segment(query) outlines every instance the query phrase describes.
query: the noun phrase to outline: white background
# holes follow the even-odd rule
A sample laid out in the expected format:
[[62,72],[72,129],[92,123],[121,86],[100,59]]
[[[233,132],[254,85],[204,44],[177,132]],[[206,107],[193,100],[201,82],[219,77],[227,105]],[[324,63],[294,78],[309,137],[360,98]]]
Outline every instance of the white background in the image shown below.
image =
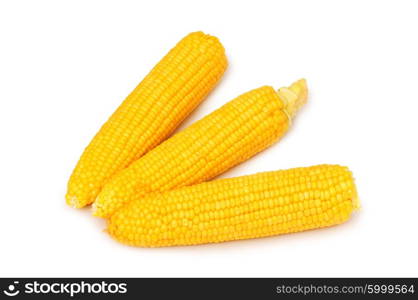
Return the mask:
[[[417,3],[412,1],[159,1],[2,1],[0,5],[0,192],[0,276],[417,276],[418,180],[418,91]],[[190,124],[245,91],[267,84],[278,88],[302,77],[307,79],[310,90],[309,104],[301,110],[291,130],[281,142],[223,175],[228,177],[262,171],[335,162],[349,166],[356,177],[362,208],[349,222],[336,227],[284,236],[203,246],[150,249],[133,248],[119,244],[104,233],[105,223],[91,216],[90,209],[75,210],[66,206],[64,200],[67,180],[83,149],[101,125],[128,94],[169,49],[186,34],[197,29],[218,36],[226,48],[230,66],[220,85],[184,124]]]

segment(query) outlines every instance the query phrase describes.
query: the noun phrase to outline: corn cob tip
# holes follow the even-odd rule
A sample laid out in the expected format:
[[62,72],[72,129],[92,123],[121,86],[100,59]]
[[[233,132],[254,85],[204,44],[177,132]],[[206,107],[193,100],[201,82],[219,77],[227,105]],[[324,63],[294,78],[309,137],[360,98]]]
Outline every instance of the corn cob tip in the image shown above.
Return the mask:
[[97,210],[98,210],[97,206],[95,202],[93,202],[92,207],[92,214],[93,216],[97,216]]
[[[352,203],[353,207],[353,211],[359,210],[361,207],[360,200],[358,194],[357,189],[355,184],[353,184],[354,191],[353,192]],[[352,181],[354,182],[355,180],[353,176],[352,177]]]
[[347,166],[343,167],[349,174],[351,183],[350,195],[350,199],[352,207],[352,211],[356,211],[360,209],[361,207],[360,200],[359,198],[357,189],[354,176],[352,171],[347,167],[345,167]]
[[299,109],[307,102],[308,92],[307,84],[305,79],[300,79],[292,84],[288,87],[279,88],[278,93],[279,97],[286,103],[286,111],[290,119],[293,119]]
[[66,195],[66,202],[70,207],[75,208],[82,208],[84,205],[78,201],[77,197],[75,196]]
[[101,213],[101,208],[97,201],[95,201],[92,205],[92,215],[95,217],[103,217],[103,213]]
[[357,193],[356,190],[352,200],[353,206],[353,210],[355,211],[360,209],[361,207],[359,198]]

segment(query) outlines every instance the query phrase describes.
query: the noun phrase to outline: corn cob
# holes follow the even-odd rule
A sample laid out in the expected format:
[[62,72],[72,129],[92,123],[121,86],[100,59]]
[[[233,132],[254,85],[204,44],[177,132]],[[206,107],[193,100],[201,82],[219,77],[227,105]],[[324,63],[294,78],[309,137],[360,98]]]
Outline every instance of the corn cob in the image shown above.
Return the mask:
[[210,179],[222,173],[266,148],[283,136],[289,126],[291,119],[299,108],[305,103],[307,96],[307,90],[305,80],[300,80],[289,87],[276,91],[271,87],[265,86],[243,94],[166,141],[151,151],[115,176],[103,189],[97,198],[93,208],[93,214],[100,217],[108,217],[118,208],[135,196],[142,196],[149,192],[164,191],[184,186],[196,184]]
[[103,126],[85,150],[78,163],[69,181],[66,199],[69,205],[79,208],[92,203],[103,186],[114,174],[127,166],[164,140],[207,95],[214,87],[226,69],[227,63],[223,47],[215,37],[199,32],[189,34],[183,39],[164,57],[126,99]]
[[109,220],[108,233],[121,242],[132,246],[153,247],[201,244],[262,237],[326,227],[342,223],[349,219],[352,212],[359,207],[355,185],[350,171],[345,167],[334,165],[321,165],[310,167],[260,173],[247,176],[217,180],[160,193],[154,193],[135,199],[114,213]]

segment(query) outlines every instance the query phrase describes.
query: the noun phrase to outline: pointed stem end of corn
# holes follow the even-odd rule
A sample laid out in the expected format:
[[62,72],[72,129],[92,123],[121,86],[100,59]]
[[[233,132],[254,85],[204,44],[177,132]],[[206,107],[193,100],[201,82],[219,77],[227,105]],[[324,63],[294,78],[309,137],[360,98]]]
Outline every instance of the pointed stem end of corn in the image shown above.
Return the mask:
[[277,93],[278,93],[279,97],[284,101],[285,105],[285,109],[288,115],[293,119],[299,109],[307,102],[308,92],[307,84],[305,79],[300,79],[288,87],[284,87],[279,89]]

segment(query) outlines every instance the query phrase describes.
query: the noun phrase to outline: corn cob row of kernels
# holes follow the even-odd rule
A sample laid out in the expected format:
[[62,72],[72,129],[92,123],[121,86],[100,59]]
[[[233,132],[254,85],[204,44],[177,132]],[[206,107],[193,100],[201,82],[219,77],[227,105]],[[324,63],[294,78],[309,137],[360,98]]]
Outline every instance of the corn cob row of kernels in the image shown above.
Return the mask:
[[102,217],[108,217],[115,211],[134,197],[139,197],[152,192],[165,191],[206,181],[220,174],[260,152],[281,138],[289,128],[290,116],[294,116],[298,108],[305,103],[307,95],[306,81],[300,80],[289,87],[277,91],[267,86],[250,91],[236,98],[225,105],[161,144],[120,172],[106,185],[96,199],[94,206],[94,215]]
[[78,208],[89,204],[93,202],[105,183],[115,174],[146,153],[164,140],[207,95],[214,87],[226,69],[227,62],[223,47],[216,37],[197,32],[188,35],[175,46],[153,69],[125,100],[102,127],[85,150],[78,163],[69,181],[66,199],[68,204]]
[[114,213],[109,220],[108,232],[118,241],[132,246],[155,247],[212,243],[277,235],[336,225],[348,220],[352,212],[359,207],[356,190],[351,172],[347,168],[336,165],[320,165],[310,167],[262,173],[240,177],[216,180],[165,192],[153,193],[138,197]]

